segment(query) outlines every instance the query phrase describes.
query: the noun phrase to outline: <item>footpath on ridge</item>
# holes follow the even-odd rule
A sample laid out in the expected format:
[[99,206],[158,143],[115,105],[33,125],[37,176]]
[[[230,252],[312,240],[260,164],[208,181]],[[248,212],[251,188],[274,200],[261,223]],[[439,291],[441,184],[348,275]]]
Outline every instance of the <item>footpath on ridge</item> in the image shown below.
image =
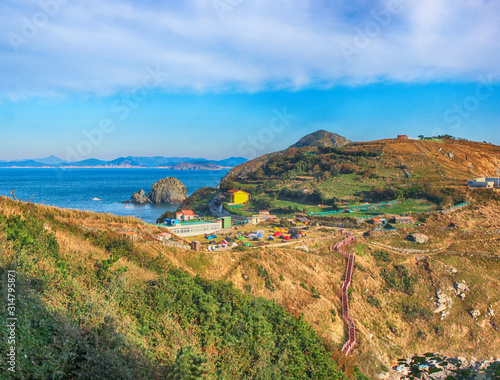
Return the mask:
[[[348,333],[349,339],[344,345],[342,349],[346,356],[351,352],[356,344],[356,335],[355,324],[349,313],[349,309],[348,290],[352,280],[354,265],[354,254],[348,252],[343,249],[346,246],[352,243],[356,240],[355,236],[349,232],[345,233],[346,238],[333,246],[333,250],[337,251],[347,259],[345,278],[342,288],[342,315],[348,327]],[[342,234],[344,230],[340,230]]]

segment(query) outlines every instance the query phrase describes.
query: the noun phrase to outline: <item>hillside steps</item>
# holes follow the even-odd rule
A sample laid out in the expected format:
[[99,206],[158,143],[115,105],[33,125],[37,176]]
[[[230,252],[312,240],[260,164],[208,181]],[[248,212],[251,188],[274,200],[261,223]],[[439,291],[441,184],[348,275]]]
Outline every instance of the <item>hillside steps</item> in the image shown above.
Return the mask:
[[[355,258],[354,254],[347,252],[342,248],[352,243],[356,240],[356,237],[349,232],[345,233],[346,238],[333,246],[332,249],[337,251],[344,256],[347,260],[345,279],[342,288],[342,315],[348,327],[348,340],[344,345],[342,349],[346,356],[353,350],[356,343],[356,333],[355,324],[349,313],[349,307],[348,292],[352,279]],[[344,233],[342,229],[340,233]]]

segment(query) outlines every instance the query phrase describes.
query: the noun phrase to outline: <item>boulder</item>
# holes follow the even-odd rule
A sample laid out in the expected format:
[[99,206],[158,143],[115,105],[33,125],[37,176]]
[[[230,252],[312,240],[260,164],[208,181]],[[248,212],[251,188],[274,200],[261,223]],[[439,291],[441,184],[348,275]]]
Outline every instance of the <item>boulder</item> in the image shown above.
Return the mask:
[[466,295],[470,290],[466,283],[464,282],[460,282],[462,283],[456,282],[455,281],[454,286],[457,296],[461,298],[462,300],[465,299]]
[[150,201],[157,204],[162,203],[181,204],[187,197],[187,193],[186,186],[175,177],[169,177],[160,180],[153,184],[151,190],[147,196]]
[[151,203],[147,196],[146,198],[145,192],[142,188],[141,190],[135,193],[131,196],[132,203],[141,204]]
[[434,311],[434,313],[440,313],[446,310],[447,307],[446,304],[440,304]]
[[477,320],[477,319],[480,315],[481,314],[479,310],[470,310],[469,313],[473,319]]

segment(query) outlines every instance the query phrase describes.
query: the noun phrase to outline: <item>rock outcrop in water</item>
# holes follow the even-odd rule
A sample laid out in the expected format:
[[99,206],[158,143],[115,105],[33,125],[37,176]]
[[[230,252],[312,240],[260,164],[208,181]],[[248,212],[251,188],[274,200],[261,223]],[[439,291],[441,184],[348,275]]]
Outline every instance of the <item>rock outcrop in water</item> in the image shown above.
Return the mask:
[[168,177],[153,184],[151,190],[146,197],[145,190],[141,190],[133,194],[131,198],[132,202],[137,204],[156,203],[162,203],[181,204],[187,197],[187,191],[186,186],[175,177]]
[[148,195],[148,199],[153,203],[166,203],[179,204],[183,202],[187,197],[187,193],[186,186],[175,177],[169,177],[159,180],[158,182],[154,183]]
[[131,197],[133,203],[140,204],[152,203],[148,197],[146,195],[144,190],[142,188],[141,190],[133,194]]

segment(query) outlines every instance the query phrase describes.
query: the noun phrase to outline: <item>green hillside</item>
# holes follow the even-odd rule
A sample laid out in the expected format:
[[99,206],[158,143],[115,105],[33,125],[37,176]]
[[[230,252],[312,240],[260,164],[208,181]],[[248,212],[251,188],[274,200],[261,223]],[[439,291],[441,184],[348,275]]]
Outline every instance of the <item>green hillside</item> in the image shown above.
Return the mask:
[[[6,298],[7,271],[15,270],[17,372],[12,378],[49,379],[84,378],[89,379],[240,379],[341,379],[345,378],[312,328],[301,318],[295,318],[273,302],[246,294],[223,281],[211,281],[191,276],[171,263],[167,257],[168,248],[150,244],[137,245],[117,235],[118,227],[132,229],[152,235],[150,227],[135,219],[58,209],[13,201],[3,197],[0,201],[0,269],[2,276],[1,295]],[[8,331],[5,311],[0,320],[1,331]],[[2,348],[7,346],[6,335],[2,333],[0,344]],[[7,363],[1,361],[1,374],[7,374]]]
[[[301,211],[316,211],[307,206],[325,205],[325,209],[338,207],[343,204],[356,204],[362,202],[374,202],[392,200],[403,198],[416,198],[427,199],[437,205],[443,207],[462,202],[464,198],[463,190],[468,180],[478,177],[494,175],[496,168],[496,162],[500,160],[500,147],[489,144],[451,139],[440,141],[398,139],[350,143],[341,147],[328,146],[323,143],[324,137],[321,130],[304,138],[308,140],[307,144],[298,143],[286,150],[263,156],[234,168],[224,177],[219,186],[223,190],[234,188],[243,189],[251,194],[251,201],[248,207],[255,210],[261,207],[269,208],[276,213],[283,214]],[[298,203],[297,208],[283,209],[279,201],[288,201]]]

